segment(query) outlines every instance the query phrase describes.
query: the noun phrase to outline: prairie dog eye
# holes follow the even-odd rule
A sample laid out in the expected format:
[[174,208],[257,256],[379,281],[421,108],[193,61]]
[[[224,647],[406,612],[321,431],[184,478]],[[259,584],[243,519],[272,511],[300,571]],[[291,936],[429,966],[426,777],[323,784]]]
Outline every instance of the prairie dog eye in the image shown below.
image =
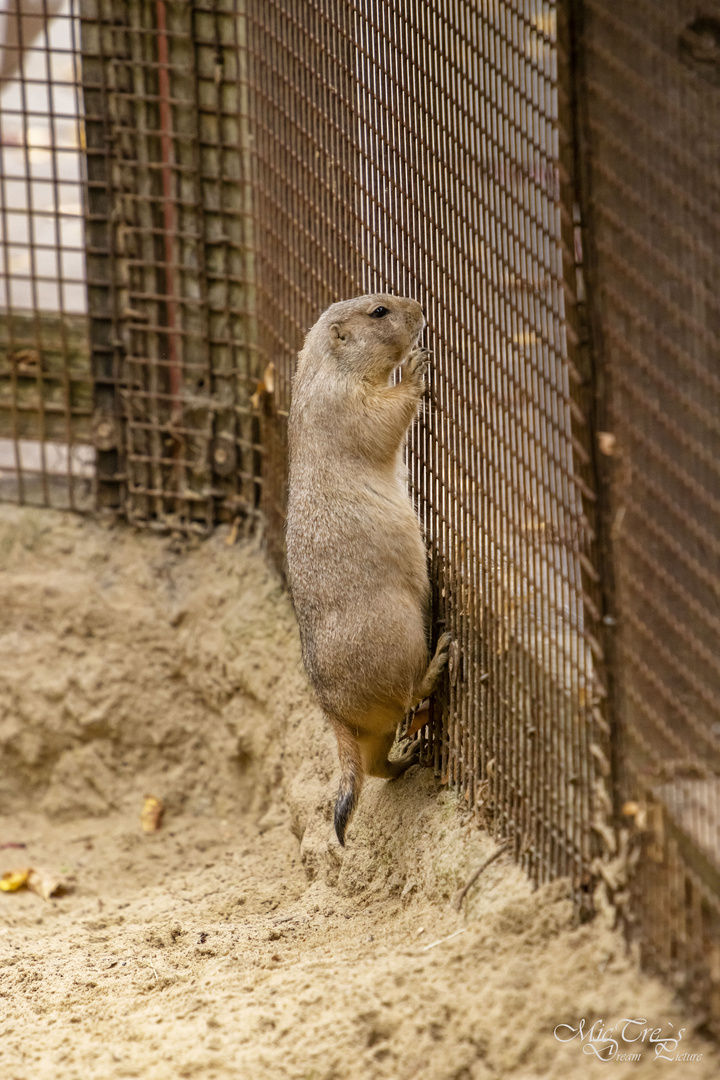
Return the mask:
[[368,314],[372,318],[380,319],[389,314],[389,309],[382,306],[377,306],[373,311]]

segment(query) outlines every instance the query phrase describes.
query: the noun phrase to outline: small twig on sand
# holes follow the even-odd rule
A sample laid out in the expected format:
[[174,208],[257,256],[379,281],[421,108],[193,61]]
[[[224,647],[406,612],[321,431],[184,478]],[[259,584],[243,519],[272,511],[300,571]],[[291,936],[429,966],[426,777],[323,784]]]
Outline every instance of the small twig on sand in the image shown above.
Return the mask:
[[494,852],[490,854],[473,874],[465,885],[456,894],[453,901],[453,906],[459,911],[466,896],[469,890],[476,882],[485,869],[490,865],[508,848],[510,841],[507,840],[500,843]]
[[423,947],[421,951],[427,951],[456,937],[466,931],[468,927],[462,927],[446,937],[435,941]]
[[146,967],[150,967],[152,970],[156,981],[159,982],[159,977],[152,960],[143,960],[141,959],[137,961],[141,966]]

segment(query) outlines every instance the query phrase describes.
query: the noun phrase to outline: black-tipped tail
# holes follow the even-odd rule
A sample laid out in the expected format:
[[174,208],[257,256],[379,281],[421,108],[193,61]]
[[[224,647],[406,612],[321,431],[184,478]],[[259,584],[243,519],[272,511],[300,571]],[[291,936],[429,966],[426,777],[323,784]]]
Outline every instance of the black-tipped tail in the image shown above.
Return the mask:
[[347,827],[357,804],[363,783],[364,775],[358,741],[345,724],[338,720],[330,714],[326,714],[332,725],[337,740],[341,774],[340,783],[334,811],[334,824],[336,835],[341,846],[345,846],[345,835]]
[[355,782],[356,778],[352,776],[352,784],[348,786],[349,777],[343,776],[336,801],[334,815],[334,826],[339,843],[345,847],[345,832],[357,804],[359,793],[359,785]]

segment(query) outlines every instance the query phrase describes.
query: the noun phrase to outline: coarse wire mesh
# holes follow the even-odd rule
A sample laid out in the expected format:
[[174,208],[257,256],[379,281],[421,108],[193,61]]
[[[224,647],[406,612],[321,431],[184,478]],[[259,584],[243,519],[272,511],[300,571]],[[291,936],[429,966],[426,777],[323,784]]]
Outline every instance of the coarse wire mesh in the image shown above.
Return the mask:
[[78,84],[77,43],[78,35],[77,2],[53,0],[30,4],[9,0],[0,9],[0,500],[81,510],[91,506],[95,460],[92,432],[93,397],[86,308],[83,214],[83,126]]
[[235,0],[198,0],[193,4],[161,0],[82,0],[83,83],[88,137],[88,228],[91,235],[88,282],[94,364],[97,376],[101,504],[120,505],[131,520],[160,527],[209,529],[217,519],[253,516],[258,499],[258,422],[251,409],[253,354],[250,221],[248,211],[245,59],[243,5]]
[[409,441],[410,486],[427,537],[434,585],[434,635],[447,627],[457,641],[445,694],[425,735],[426,754],[443,780],[454,784],[498,833],[513,838],[516,852],[537,880],[564,872],[581,893],[609,805],[603,779],[609,773],[600,671],[602,652],[592,624],[599,614],[593,565],[592,486],[581,474],[591,466],[578,370],[571,361],[576,339],[565,306],[574,304],[575,265],[570,136],[562,114],[567,48],[560,46],[556,4],[537,0],[505,0],[479,6],[470,2],[345,3],[248,0],[249,104],[253,153],[254,242],[261,365],[275,364],[275,401],[265,407],[263,497],[271,541],[280,549],[285,477],[282,454],[293,364],[305,333],[328,303],[364,292],[387,291],[416,297],[426,309],[433,360],[425,409]]
[[675,0],[660,5],[641,0],[629,6],[617,0],[586,0],[580,35],[584,79],[590,290],[595,310],[595,342],[611,392],[602,441],[611,496],[608,527],[615,573],[613,651],[619,738],[616,751],[626,818],[650,837],[635,882],[634,899],[646,958],[674,975],[720,1032],[720,465],[720,301],[717,288],[720,280],[720,13],[699,14],[695,3]]

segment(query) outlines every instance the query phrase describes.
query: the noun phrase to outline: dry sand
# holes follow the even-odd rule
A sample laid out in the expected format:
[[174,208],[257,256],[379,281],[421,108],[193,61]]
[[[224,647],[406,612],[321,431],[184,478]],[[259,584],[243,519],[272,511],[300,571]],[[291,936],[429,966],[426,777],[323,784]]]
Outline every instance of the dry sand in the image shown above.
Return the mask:
[[[603,918],[577,927],[565,882],[534,890],[505,854],[485,871],[458,915],[450,899],[494,846],[425,768],[416,767],[396,784],[369,781],[343,852],[332,838],[330,819],[336,780],[335,748],[305,685],[291,608],[276,577],[251,541],[228,546],[228,530],[193,544],[65,515],[0,506],[0,846],[0,871],[36,865],[68,878],[73,891],[47,902],[29,891],[0,894],[0,1077],[4,1080],[236,1078],[479,1080],[483,1078],[689,1076],[704,1080],[720,1075],[717,1053],[667,987],[639,973],[633,954]],[[600,1062],[587,1042],[557,1040],[584,1021],[610,1027],[627,1016],[682,1038],[667,1056],[700,1055],[693,1061],[658,1059],[648,1042],[619,1042],[618,1055]],[[143,834],[138,816],[146,793],[163,799],[167,812],[160,832]]]

